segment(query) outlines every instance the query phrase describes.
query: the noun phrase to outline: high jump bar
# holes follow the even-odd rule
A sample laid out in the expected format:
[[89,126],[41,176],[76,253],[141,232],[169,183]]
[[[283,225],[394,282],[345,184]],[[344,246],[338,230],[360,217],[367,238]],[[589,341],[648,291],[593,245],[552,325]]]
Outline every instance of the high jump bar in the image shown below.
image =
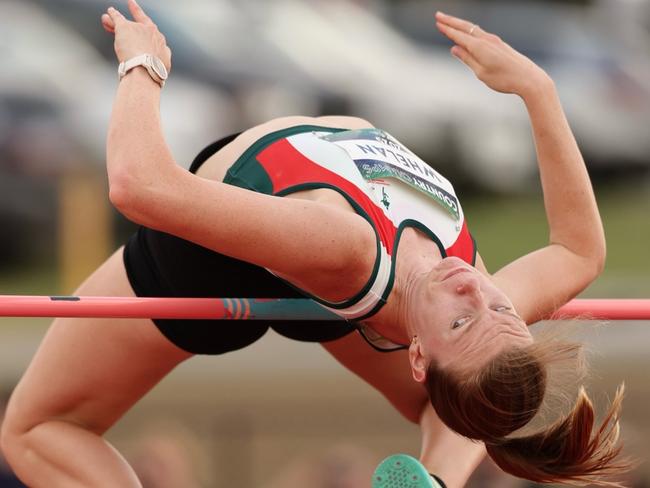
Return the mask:
[[[188,319],[231,320],[310,320],[327,322],[344,320],[335,314],[312,300],[304,298],[292,299],[232,298],[167,298],[68,296],[36,296],[0,295],[0,317],[79,317],[112,318]],[[569,319],[638,320],[650,320],[650,299],[574,299],[559,309],[549,318],[554,320]]]

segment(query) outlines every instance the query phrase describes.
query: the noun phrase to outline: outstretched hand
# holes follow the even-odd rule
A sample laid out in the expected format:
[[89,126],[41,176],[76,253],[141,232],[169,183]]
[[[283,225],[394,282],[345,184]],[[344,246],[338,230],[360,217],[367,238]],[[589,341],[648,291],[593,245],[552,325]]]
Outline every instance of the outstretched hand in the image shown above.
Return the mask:
[[101,17],[101,23],[106,31],[115,35],[114,48],[119,62],[125,61],[141,54],[148,53],[160,58],[169,72],[171,68],[171,49],[167,46],[165,37],[160,32],[155,24],[134,0],[128,0],[128,7],[134,21],[128,20],[124,15],[112,6]]
[[481,81],[494,90],[504,93],[514,93],[523,97],[539,83],[550,78],[545,72],[528,58],[515,50],[496,35],[486,32],[477,25],[462,19],[445,14],[441,12],[436,12],[436,27],[455,44],[451,49],[451,53],[469,67]]

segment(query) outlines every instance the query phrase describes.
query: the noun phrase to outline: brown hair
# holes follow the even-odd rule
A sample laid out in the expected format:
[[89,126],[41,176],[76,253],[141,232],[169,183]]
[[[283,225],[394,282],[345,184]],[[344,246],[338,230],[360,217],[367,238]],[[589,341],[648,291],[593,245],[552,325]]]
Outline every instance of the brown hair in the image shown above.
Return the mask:
[[515,476],[543,483],[560,482],[575,485],[594,483],[606,486],[621,486],[616,483],[601,480],[602,476],[620,475],[631,468],[631,462],[618,459],[622,447],[618,440],[619,427],[618,420],[624,389],[620,387],[601,425],[595,429],[594,408],[584,389],[580,388],[577,399],[568,414],[545,428],[529,435],[509,435],[527,425],[538,413],[546,396],[557,397],[557,391],[545,396],[548,384],[547,365],[568,361],[573,372],[584,370],[584,357],[581,344],[555,340],[543,340],[522,348],[515,348],[502,352],[477,371],[443,370],[433,361],[428,367],[426,385],[434,409],[446,425],[463,436],[485,442],[488,454],[501,469]]

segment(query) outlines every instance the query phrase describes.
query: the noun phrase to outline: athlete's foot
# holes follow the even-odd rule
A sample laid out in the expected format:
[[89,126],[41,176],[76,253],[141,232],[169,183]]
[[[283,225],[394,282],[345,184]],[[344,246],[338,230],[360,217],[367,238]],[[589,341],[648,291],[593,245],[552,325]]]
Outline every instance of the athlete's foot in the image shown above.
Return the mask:
[[440,479],[429,474],[422,464],[417,459],[405,454],[397,454],[388,457],[377,467],[373,475],[372,484],[372,488],[446,488],[444,484]]

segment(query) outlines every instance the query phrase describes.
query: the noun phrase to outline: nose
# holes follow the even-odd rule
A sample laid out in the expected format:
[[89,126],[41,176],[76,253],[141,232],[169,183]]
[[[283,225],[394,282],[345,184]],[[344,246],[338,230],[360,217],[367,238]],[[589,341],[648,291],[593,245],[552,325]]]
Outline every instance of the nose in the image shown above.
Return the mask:
[[482,297],[481,296],[481,290],[479,278],[469,273],[463,273],[463,279],[461,283],[457,285],[456,289],[456,293],[460,295],[466,295],[478,298]]

